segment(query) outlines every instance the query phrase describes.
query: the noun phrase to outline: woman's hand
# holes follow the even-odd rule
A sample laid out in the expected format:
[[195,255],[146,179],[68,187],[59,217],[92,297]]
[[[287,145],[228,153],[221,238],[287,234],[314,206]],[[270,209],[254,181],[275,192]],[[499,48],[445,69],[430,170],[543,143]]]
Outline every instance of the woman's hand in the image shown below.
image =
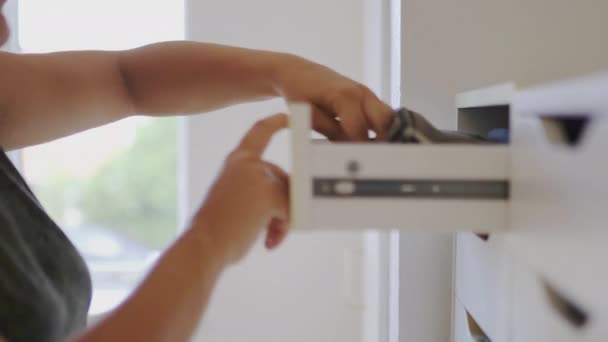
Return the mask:
[[391,107],[384,103],[371,91],[366,87],[326,67],[292,55],[279,55],[276,61],[274,81],[278,92],[287,99],[291,101],[304,101],[313,104],[315,108],[313,115],[313,128],[333,140],[368,140],[368,130],[376,132],[378,139],[383,139],[393,116]]
[[287,231],[289,215],[288,175],[277,166],[261,159],[265,149],[275,133],[287,126],[287,115],[278,114],[257,122],[245,136],[237,147],[226,159],[224,167],[201,208],[192,222],[195,230],[198,226],[210,240],[213,246],[223,252],[225,262],[232,263],[241,259],[247,252],[262,228],[267,228],[267,233],[265,243],[267,248],[272,249],[281,243]]
[[259,122],[248,132],[239,145],[227,158],[224,168],[212,188],[207,198],[194,218],[190,229],[174,242],[170,248],[164,252],[144,281],[132,295],[106,318],[75,339],[80,342],[115,341],[190,341],[193,331],[206,307],[217,279],[227,264],[236,262],[245,255],[263,227],[267,227],[266,247],[275,248],[285,236],[289,219],[288,210],[287,175],[275,165],[263,161],[261,157],[272,136],[287,125],[286,115],[275,115]]

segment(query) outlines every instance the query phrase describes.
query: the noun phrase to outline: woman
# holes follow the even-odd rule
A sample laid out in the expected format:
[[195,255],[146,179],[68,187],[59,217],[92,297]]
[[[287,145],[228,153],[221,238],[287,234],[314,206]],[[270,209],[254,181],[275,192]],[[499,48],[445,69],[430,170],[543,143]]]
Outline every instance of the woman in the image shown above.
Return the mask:
[[[3,152],[44,142],[140,113],[159,116],[175,113],[198,113],[237,103],[281,96],[292,101],[305,101],[315,105],[313,127],[332,140],[364,140],[371,128],[381,137],[391,117],[391,109],[366,88],[322,66],[291,55],[192,42],[166,42],[127,51],[114,52],[86,51],[28,55],[0,53],[0,226],[0,340],[15,342],[32,341],[183,341],[188,339],[206,307],[214,285],[222,270],[243,257],[262,229],[266,230],[265,246],[270,249],[277,247],[285,236],[289,222],[287,176],[280,168],[261,159],[265,148],[274,133],[286,126],[286,116],[279,114],[260,121],[245,135],[237,148],[227,157],[224,168],[186,231],[161,257],[146,279],[127,301],[96,326],[84,330],[91,293],[91,281],[83,261],[66,237],[45,213]],[[0,14],[0,43],[4,44],[9,34],[4,18]]]

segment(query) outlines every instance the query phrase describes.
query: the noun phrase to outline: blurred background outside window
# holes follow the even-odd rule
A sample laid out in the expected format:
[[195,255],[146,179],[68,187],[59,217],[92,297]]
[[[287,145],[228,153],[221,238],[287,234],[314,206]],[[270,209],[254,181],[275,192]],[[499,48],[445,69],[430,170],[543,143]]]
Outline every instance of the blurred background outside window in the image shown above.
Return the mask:
[[[100,314],[113,308],[126,298],[161,252],[177,235],[177,123],[177,118],[151,118],[138,116],[45,144],[24,149],[20,156],[23,173],[44,206],[84,256],[92,274],[94,290],[90,314]],[[112,50],[132,48],[159,41],[184,39],[184,3],[176,0],[19,0],[19,42],[23,52],[32,53],[79,49],[93,49]]]

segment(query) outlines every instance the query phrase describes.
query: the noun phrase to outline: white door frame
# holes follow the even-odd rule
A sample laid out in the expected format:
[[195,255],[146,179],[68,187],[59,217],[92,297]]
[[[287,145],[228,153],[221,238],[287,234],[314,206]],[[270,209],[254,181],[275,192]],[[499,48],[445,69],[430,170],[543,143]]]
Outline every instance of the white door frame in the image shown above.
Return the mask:
[[[389,31],[390,65],[389,77],[390,83],[390,103],[394,108],[402,106],[401,91],[402,37],[401,33],[402,29],[401,8],[402,0],[391,0],[389,5],[390,25]],[[389,307],[388,342],[399,342],[400,338],[400,242],[400,235],[398,229],[389,234],[389,261],[389,288],[388,293]]]
[[[364,342],[382,341],[387,342],[399,342],[399,278],[400,240],[399,231],[390,232],[371,232],[367,234],[366,276],[368,287],[366,292],[368,302],[374,309],[366,311]],[[364,33],[368,53],[365,60],[366,70],[365,78],[369,86],[386,102],[395,108],[401,106],[401,0],[366,0],[365,4],[368,22]]]

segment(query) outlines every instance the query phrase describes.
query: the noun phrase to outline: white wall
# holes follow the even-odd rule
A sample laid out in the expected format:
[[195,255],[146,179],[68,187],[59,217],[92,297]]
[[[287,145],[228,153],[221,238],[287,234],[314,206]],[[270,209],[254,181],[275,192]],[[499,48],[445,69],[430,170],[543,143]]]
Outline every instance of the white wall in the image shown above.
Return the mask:
[[608,2],[601,0],[572,1],[568,0],[520,0],[498,1],[476,0],[444,1],[440,0],[403,0],[403,102],[427,115],[443,127],[455,127],[454,94],[498,82],[511,80],[522,86],[568,77],[582,73],[608,68],[608,46],[606,42]]
[[[344,341],[381,341],[381,324],[364,318],[366,314],[379,311],[380,294],[374,294],[372,300],[365,296],[366,288],[379,287],[364,280],[365,265],[376,270],[382,266],[379,258],[370,265],[367,255],[375,248],[370,248],[363,233],[322,232],[292,234],[279,251],[271,254],[258,247],[245,262],[227,271],[218,285],[208,312],[195,339],[208,342],[257,341],[329,342]],[[188,1],[188,39],[295,53],[327,65],[357,80],[365,80],[367,75],[379,87],[378,73],[370,72],[366,65],[379,58],[365,48],[371,39],[365,32],[366,18],[366,0],[301,1],[263,0],[256,1],[232,0],[196,1]],[[256,119],[286,109],[281,100],[243,105],[201,116],[187,119],[185,126],[189,165],[186,191],[190,210],[196,208],[229,150]],[[284,134],[273,143],[267,157],[288,168],[288,136]],[[353,264],[353,271],[348,277],[347,264]]]

